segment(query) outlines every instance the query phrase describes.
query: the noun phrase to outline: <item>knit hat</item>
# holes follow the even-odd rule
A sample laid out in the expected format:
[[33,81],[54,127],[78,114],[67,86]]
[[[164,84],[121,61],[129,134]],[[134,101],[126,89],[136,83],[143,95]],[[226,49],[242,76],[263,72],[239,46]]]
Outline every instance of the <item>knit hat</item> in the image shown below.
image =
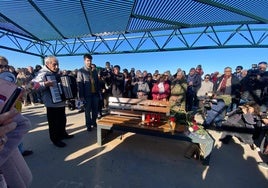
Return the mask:
[[236,70],[238,69],[242,70],[244,68],[242,66],[238,66],[237,65]]

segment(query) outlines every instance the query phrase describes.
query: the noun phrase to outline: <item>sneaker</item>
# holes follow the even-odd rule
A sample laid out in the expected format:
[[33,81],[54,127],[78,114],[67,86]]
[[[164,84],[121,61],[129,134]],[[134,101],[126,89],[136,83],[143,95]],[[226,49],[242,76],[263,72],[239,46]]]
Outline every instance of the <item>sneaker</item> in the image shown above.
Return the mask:
[[91,125],[91,127],[92,129],[97,127],[97,123],[95,123]]
[[268,169],[268,164],[264,162],[258,162],[258,166],[265,169]]

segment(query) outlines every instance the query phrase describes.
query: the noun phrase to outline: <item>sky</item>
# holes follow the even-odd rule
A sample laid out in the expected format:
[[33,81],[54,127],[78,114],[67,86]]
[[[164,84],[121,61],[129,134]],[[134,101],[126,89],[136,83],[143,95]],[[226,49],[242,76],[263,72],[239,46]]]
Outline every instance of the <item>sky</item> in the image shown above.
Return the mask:
[[[126,68],[129,70],[133,67],[137,70],[146,70],[149,72],[154,73],[155,70],[159,70],[160,74],[168,70],[174,75],[179,67],[188,73],[191,68],[201,64],[204,72],[209,74],[218,71],[222,73],[225,67],[229,66],[235,70],[236,66],[241,65],[246,69],[250,69],[252,64],[257,64],[262,61],[268,61],[268,49],[262,48],[247,48],[239,49],[235,48],[233,49],[186,50],[185,51],[167,52],[141,53],[133,54],[93,55],[93,63],[100,67],[104,67],[106,61],[110,61],[112,65],[119,65],[122,69]],[[31,66],[35,67],[38,64],[43,65],[40,57],[30,55],[11,51],[0,48],[0,56],[5,56],[9,60],[9,64],[14,66],[16,68]],[[58,57],[61,70],[72,70],[81,68],[84,65],[82,56],[69,56],[67,57]]]

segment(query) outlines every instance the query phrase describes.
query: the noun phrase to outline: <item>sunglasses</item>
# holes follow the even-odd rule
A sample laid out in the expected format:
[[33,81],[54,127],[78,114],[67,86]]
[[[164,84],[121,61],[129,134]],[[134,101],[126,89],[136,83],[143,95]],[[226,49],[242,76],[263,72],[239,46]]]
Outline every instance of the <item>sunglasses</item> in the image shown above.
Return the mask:
[[211,79],[209,77],[205,77],[205,79]]
[[5,69],[9,68],[9,65],[0,65],[0,69],[2,69],[7,68]]

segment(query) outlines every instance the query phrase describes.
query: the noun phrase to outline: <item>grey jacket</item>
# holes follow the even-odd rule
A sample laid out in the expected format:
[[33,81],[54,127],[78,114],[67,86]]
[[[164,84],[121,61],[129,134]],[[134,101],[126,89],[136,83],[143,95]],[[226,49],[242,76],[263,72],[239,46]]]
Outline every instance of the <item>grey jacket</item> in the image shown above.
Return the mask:
[[96,70],[91,71],[86,67],[85,66],[80,69],[79,70],[77,74],[77,78],[78,90],[79,98],[83,98],[90,97],[92,94],[91,90],[92,84],[90,80],[90,74],[92,74],[92,78],[94,79],[94,85],[96,93],[99,93],[100,89],[99,88],[99,83],[98,74]]
[[50,75],[54,75],[56,78],[60,76],[60,74],[59,73],[55,73],[51,71],[45,66],[38,72],[38,73],[34,79],[33,78],[32,82],[37,83],[41,86],[37,89],[41,91],[42,99],[46,107],[64,107],[65,105],[65,101],[60,102],[58,103],[54,103],[52,102],[52,98],[49,87],[45,87],[44,82],[47,81],[46,78],[46,76]]

